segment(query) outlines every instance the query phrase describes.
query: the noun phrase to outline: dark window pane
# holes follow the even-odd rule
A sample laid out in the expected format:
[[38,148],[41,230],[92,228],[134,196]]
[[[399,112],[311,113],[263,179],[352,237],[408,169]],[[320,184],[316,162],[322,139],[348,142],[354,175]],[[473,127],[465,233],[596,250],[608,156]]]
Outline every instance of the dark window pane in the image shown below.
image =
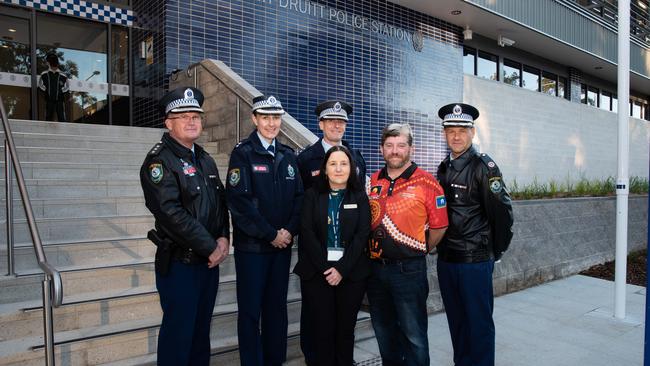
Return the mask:
[[504,83],[517,86],[520,86],[521,70],[521,64],[512,60],[504,59],[504,80],[503,78]]
[[558,95],[557,94],[556,90],[557,86],[557,75],[547,72],[542,72],[541,91],[546,94],[554,96]]
[[0,16],[0,45],[0,72],[17,73],[31,75],[30,43],[29,28],[28,20],[1,15]]
[[112,96],[112,117],[113,119],[112,124],[115,125],[129,126],[129,97],[121,96]]
[[479,50],[478,55],[477,72],[477,76],[478,76],[492,80],[498,80],[498,57],[495,55],[493,55]]
[[522,87],[531,90],[535,91],[539,91],[540,74],[540,70],[529,66],[524,65],[522,79]]
[[600,102],[599,104],[601,109],[607,110],[610,111],[611,109],[611,93],[604,91],[602,91],[600,95]]
[[558,82],[558,97],[565,98],[567,98],[568,100],[567,85],[567,79],[562,77],[559,77]]
[[463,59],[463,70],[465,74],[475,75],[476,74],[475,70],[476,50],[472,48],[466,47],[464,48]]
[[108,124],[108,112],[107,95],[105,94],[85,92],[73,92],[71,98],[71,106],[70,121],[77,122],[99,124]]
[[119,84],[129,84],[128,76],[129,68],[128,51],[128,30],[122,27],[112,26],[112,39],[111,74],[111,82]]
[[612,111],[614,112],[618,112],[618,100],[616,95],[613,95],[612,98]]
[[598,105],[598,89],[591,87],[589,87],[587,93],[587,104],[593,106],[597,107]]
[[581,87],[581,103],[586,104],[587,104],[587,86],[584,84],[582,84]]
[[9,118],[22,119],[31,119],[31,97],[30,88],[5,85],[0,85],[0,94],[2,98],[7,115]]

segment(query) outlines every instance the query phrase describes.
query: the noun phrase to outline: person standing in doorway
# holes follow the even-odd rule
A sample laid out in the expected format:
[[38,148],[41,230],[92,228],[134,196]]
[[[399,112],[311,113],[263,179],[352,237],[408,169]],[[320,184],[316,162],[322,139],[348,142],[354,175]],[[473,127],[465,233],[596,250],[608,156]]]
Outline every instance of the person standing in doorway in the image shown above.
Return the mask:
[[67,122],[68,120],[65,111],[65,102],[67,99],[69,88],[68,77],[59,70],[59,59],[56,53],[52,52],[47,54],[46,59],[48,66],[48,70],[43,72],[39,77],[38,86],[40,90],[44,93],[46,104],[45,120],[50,121],[54,121],[54,113],[56,113],[58,122]]

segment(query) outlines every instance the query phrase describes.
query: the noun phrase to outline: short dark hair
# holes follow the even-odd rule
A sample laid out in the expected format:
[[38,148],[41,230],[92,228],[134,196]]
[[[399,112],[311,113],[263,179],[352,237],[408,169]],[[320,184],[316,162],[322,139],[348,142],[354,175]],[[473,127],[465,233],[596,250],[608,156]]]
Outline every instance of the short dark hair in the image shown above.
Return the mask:
[[396,137],[404,134],[407,138],[407,142],[409,146],[413,146],[413,137],[412,130],[409,124],[392,123],[387,126],[382,130],[381,139],[381,146],[383,146],[387,138],[392,137]]
[[334,152],[341,151],[347,156],[350,162],[350,174],[347,183],[346,190],[355,192],[363,189],[358,178],[356,164],[349,150],[344,146],[338,145],[330,148],[325,155],[321,164],[319,174],[316,179],[314,186],[317,191],[322,193],[330,191],[329,181],[328,180],[325,172],[327,163],[330,157]]

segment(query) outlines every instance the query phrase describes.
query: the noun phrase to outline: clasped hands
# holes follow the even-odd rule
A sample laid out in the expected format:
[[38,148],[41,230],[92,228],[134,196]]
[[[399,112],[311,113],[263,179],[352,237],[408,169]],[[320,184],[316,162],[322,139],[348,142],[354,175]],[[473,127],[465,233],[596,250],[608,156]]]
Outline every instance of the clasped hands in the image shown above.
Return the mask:
[[293,238],[292,237],[291,233],[286,230],[286,229],[283,228],[278,230],[275,238],[271,243],[274,247],[282,249],[288,247],[291,243]]
[[225,260],[229,253],[229,241],[226,237],[221,237],[216,240],[217,245],[215,249],[208,258],[208,268],[213,268],[215,267]]

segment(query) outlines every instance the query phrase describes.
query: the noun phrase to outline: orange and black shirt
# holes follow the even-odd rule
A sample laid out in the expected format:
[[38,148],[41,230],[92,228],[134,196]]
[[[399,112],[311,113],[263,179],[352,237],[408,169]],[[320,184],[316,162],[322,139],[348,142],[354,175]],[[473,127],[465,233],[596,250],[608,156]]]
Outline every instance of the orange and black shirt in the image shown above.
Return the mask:
[[439,183],[433,176],[413,164],[394,180],[389,177],[385,167],[372,175],[368,191],[371,213],[371,226],[372,232],[369,242],[369,247],[371,259],[403,259],[427,254],[426,233],[428,229],[441,229],[448,226],[448,220],[445,195]]

